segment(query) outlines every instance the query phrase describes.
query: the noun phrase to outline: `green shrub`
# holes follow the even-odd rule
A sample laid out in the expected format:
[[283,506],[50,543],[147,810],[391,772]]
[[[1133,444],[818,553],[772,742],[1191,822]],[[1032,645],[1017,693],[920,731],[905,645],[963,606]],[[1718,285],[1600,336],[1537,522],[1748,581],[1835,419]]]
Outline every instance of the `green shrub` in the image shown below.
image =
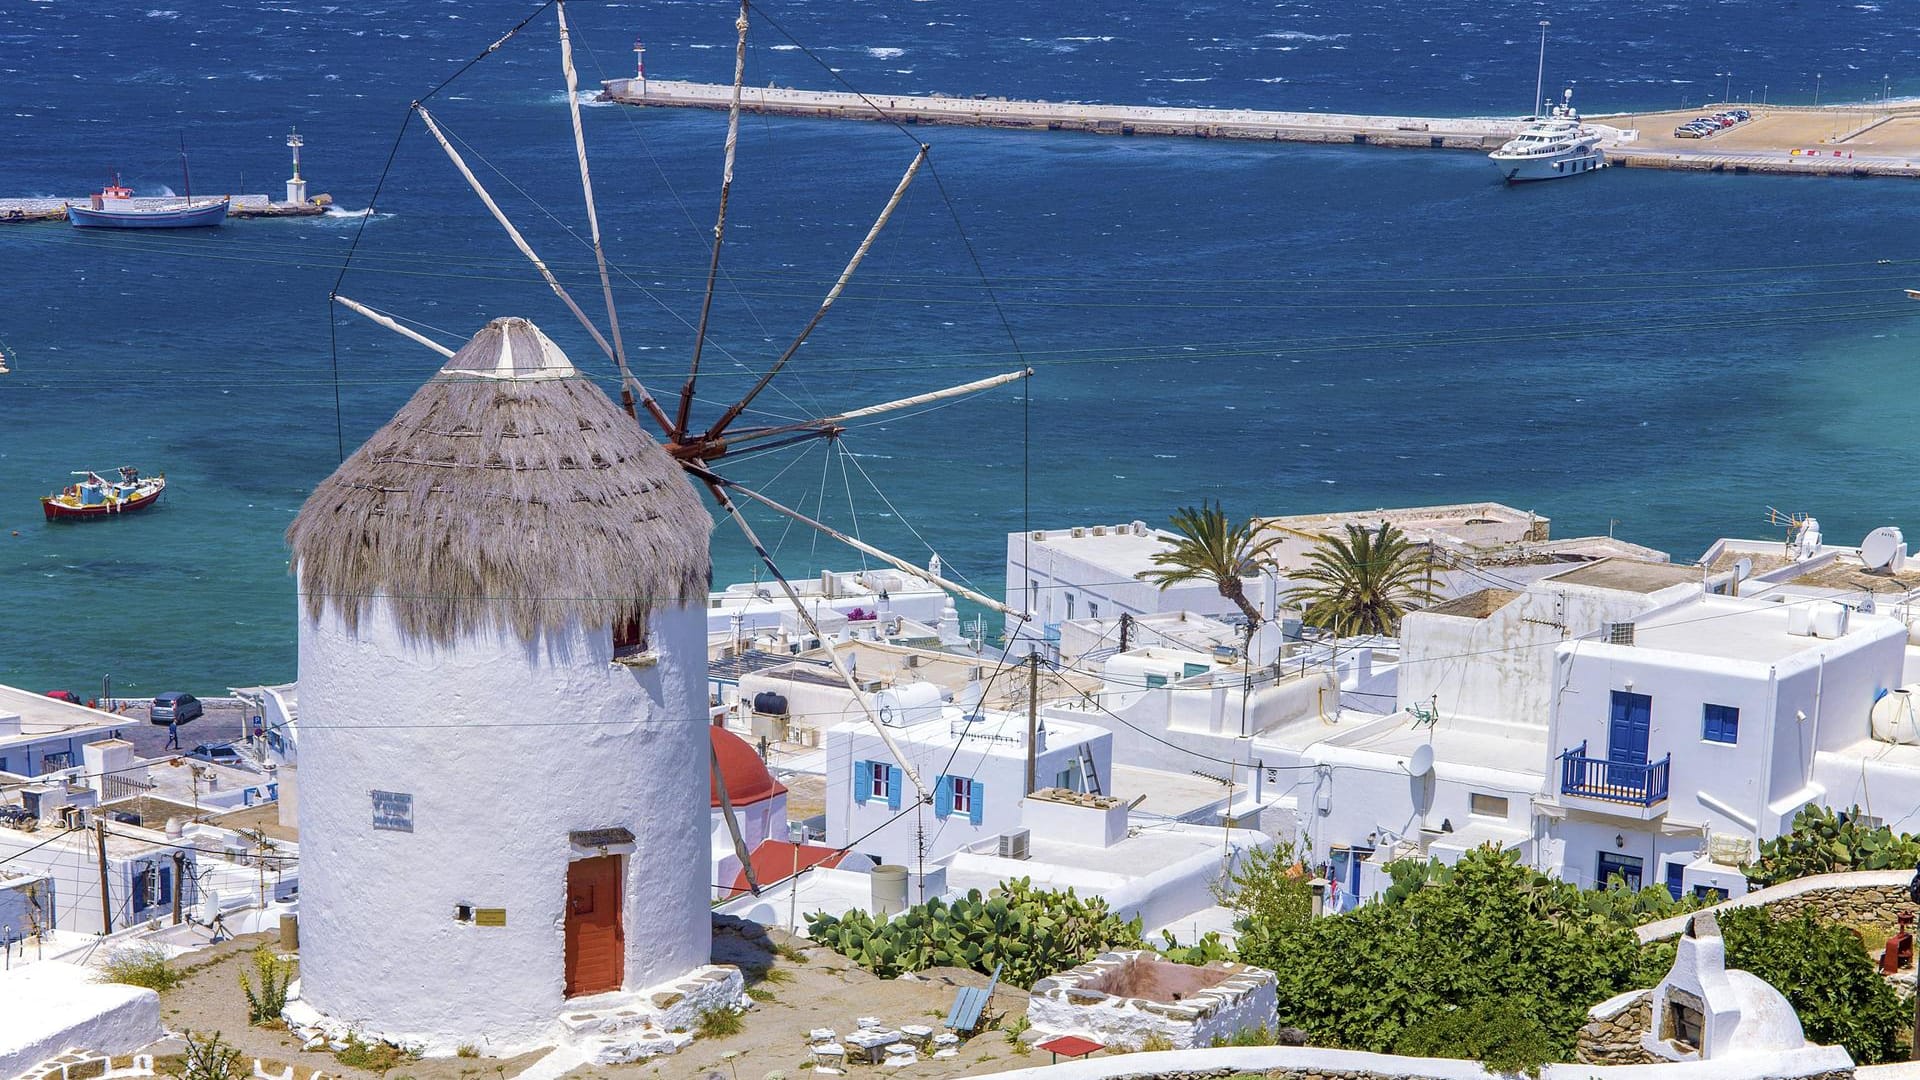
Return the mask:
[[367,1042],[356,1033],[350,1032],[346,1038],[346,1047],[333,1053],[339,1063],[348,1067],[383,1074],[400,1065],[418,1060],[418,1054],[395,1044],[383,1041]]
[[1392,1053],[1407,1030],[1427,1019],[1492,999],[1506,1000],[1517,1013],[1530,1016],[1545,1032],[1543,1059],[1568,1060],[1588,1007],[1621,991],[1654,985],[1670,963],[1673,947],[1643,949],[1632,930],[1641,902],[1633,892],[1582,891],[1520,864],[1518,853],[1485,846],[1466,854],[1446,874],[1401,871],[1404,888],[1393,903],[1369,904],[1342,915],[1316,919],[1304,915],[1302,874],[1288,872],[1285,857],[1246,863],[1227,897],[1237,916],[1239,959],[1277,972],[1278,1023],[1301,1029],[1314,1045]]
[[1275,1045],[1276,1039],[1275,1032],[1264,1024],[1256,1028],[1239,1030],[1228,1036],[1215,1038],[1211,1044],[1215,1047],[1246,1047]]
[[1233,951],[1220,937],[1217,931],[1209,931],[1191,945],[1180,945],[1170,931],[1162,930],[1162,943],[1154,947],[1155,951],[1165,959],[1177,963],[1198,966],[1232,959]]
[[1433,1013],[1410,1024],[1394,1045],[1394,1053],[1416,1057],[1469,1059],[1479,1061],[1493,1072],[1538,1075],[1542,1066],[1556,1059],[1553,1038],[1545,1026],[1533,1015],[1518,1008],[1516,1002],[1489,998]]
[[699,1015],[695,1028],[695,1033],[699,1038],[718,1039],[737,1034],[744,1028],[740,1014],[731,1008],[721,1007],[703,1010]]
[[1760,908],[1726,910],[1716,916],[1726,943],[1727,966],[1747,971],[1779,989],[1797,1011],[1808,1042],[1844,1046],[1859,1064],[1877,1064],[1895,1059],[1897,1038],[1908,1030],[1912,1015],[1879,974],[1858,933],[1848,926],[1817,921],[1810,911],[1792,919],[1775,918]]
[[147,944],[124,947],[113,952],[102,966],[100,977],[103,981],[137,986],[159,991],[170,990],[185,981],[186,975],[174,967],[166,951],[158,945]]
[[265,942],[252,950],[251,961],[258,979],[258,986],[250,981],[247,972],[243,969],[238,972],[239,983],[248,1004],[249,1022],[255,1026],[279,1020],[286,1004],[294,966],[291,962],[280,959]]
[[1823,807],[1808,805],[1796,814],[1790,831],[1761,844],[1758,861],[1742,868],[1750,880],[1764,887],[1810,875],[1857,870],[1905,869],[1920,863],[1920,836],[1895,833],[1885,825],[1870,827],[1859,824],[1859,807],[1838,813]]
[[197,1036],[189,1030],[185,1035],[185,1051],[179,1058],[180,1068],[178,1073],[169,1073],[181,1080],[237,1080],[240,1074],[237,1064],[241,1055],[239,1050],[225,1043],[221,1034],[216,1031],[210,1036]]
[[456,1049],[456,1056],[462,1058],[477,1058],[481,1055],[477,1046],[470,1043],[459,1045]]
[[1062,892],[1035,889],[1025,878],[1010,880],[985,898],[977,888],[950,905],[938,899],[913,907],[885,922],[856,909],[838,917],[821,912],[807,917],[810,938],[884,978],[936,966],[957,966],[988,974],[999,965],[1003,982],[1026,989],[1037,979],[1084,962],[1100,952],[1115,948],[1136,948],[1141,946],[1141,920],[1124,921],[1110,911],[1101,897],[1078,898],[1072,888]]

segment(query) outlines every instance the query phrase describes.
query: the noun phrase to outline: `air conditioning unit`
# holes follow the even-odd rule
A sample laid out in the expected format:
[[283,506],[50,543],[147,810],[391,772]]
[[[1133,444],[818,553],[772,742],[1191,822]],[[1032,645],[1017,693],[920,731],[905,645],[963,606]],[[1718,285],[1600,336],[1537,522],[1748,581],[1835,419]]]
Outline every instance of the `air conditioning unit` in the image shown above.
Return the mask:
[[1107,531],[1106,526],[1094,526],[1092,529],[1092,535],[1096,537],[1102,537],[1106,535]]
[[1071,527],[1070,534],[1072,538],[1084,538],[1087,530],[1083,527]]
[[1033,530],[1030,535],[1032,540],[1037,541],[1044,541],[1048,538],[1045,530]]
[[997,853],[1000,857],[1024,861],[1029,858],[1029,830],[1022,828],[998,835]]
[[909,669],[916,669],[921,666],[922,658],[919,654],[909,654],[905,659],[905,667]]
[[1608,644],[1630,646],[1635,643],[1635,624],[1631,622],[1605,623],[1605,639]]

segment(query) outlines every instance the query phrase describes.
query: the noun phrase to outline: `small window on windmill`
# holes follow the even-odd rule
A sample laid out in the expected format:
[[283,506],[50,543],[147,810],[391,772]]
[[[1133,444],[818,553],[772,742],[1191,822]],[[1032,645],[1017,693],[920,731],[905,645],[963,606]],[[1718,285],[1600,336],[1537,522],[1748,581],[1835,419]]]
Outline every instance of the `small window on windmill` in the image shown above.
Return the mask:
[[617,621],[613,627],[614,660],[621,660],[639,656],[649,651],[648,635],[641,619],[636,617]]

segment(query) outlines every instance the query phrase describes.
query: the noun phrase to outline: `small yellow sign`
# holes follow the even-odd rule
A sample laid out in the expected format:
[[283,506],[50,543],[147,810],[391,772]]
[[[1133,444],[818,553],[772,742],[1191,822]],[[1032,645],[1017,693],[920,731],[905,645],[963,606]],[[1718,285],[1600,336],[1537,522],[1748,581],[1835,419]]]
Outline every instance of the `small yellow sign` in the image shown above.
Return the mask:
[[502,927],[506,926],[506,908],[476,908],[474,918],[475,924],[479,926]]

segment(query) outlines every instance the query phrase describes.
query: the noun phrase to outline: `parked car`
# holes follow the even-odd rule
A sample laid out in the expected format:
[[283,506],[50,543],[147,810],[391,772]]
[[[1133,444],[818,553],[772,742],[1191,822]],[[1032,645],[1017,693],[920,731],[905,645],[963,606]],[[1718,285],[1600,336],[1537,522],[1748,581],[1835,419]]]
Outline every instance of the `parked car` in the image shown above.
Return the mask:
[[1703,138],[1706,133],[1704,129],[1696,125],[1689,124],[1678,127],[1674,130],[1674,137],[1685,139],[1696,139]]
[[178,723],[184,724],[202,716],[205,711],[200,701],[191,694],[182,692],[164,692],[155,696],[150,707],[149,716],[150,722],[156,724]]
[[80,696],[69,690],[51,690],[44,693],[46,697],[82,706],[84,702]]
[[1741,109],[1735,109],[1731,111],[1736,120],[1743,122],[1751,119],[1751,112],[1743,108]]
[[199,744],[183,756],[214,764],[230,766],[239,766],[241,762],[241,755],[231,745],[217,745]]

